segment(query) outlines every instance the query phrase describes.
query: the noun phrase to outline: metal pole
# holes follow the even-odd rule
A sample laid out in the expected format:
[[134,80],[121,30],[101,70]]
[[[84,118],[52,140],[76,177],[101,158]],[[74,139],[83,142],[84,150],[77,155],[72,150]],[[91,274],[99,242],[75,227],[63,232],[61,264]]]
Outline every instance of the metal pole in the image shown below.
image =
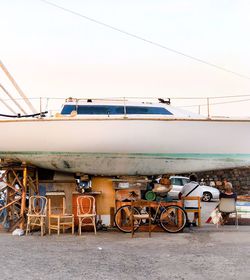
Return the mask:
[[209,102],[209,98],[207,98],[207,110],[208,118],[210,118],[210,113]]
[[40,96],[40,114],[42,111],[42,98]]
[[22,218],[20,225],[20,228],[24,230],[24,215],[26,207],[26,200],[27,184],[27,167],[25,164],[23,171],[23,184],[22,193],[21,208],[21,212],[20,214]]
[[124,96],[123,100],[124,98],[124,118],[126,118],[126,113],[127,115],[126,108],[126,98]]

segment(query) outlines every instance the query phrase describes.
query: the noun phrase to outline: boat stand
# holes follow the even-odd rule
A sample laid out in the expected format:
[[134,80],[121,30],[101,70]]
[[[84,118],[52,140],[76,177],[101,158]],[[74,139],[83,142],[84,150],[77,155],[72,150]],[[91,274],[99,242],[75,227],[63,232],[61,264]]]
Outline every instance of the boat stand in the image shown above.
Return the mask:
[[5,197],[5,201],[4,206],[0,207],[0,214],[5,208],[5,215],[8,216],[4,218],[5,223],[5,227],[8,231],[12,231],[18,227],[24,230],[25,228],[25,221],[26,215],[28,208],[28,197],[34,194],[38,194],[38,170],[34,167],[23,164],[19,166],[13,165],[5,166],[1,166],[1,169],[4,170],[2,177],[3,180],[6,185],[1,191]]

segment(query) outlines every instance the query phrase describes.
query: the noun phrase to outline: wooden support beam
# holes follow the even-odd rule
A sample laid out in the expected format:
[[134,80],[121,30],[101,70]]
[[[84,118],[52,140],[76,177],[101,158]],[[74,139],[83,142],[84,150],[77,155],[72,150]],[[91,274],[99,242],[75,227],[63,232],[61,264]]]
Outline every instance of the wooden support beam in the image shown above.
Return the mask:
[[22,218],[20,225],[20,228],[24,230],[24,215],[26,207],[26,200],[27,184],[27,166],[25,166],[23,170],[23,184],[22,195],[21,208],[20,215]]
[[39,178],[38,169],[36,169],[35,173],[36,187],[36,192],[39,196]]
[[21,198],[21,197],[11,202],[6,205],[4,205],[4,206],[0,208],[0,212],[1,211],[6,208],[7,208],[12,205],[18,202]]
[[5,172],[3,178],[6,185],[4,188],[6,191],[6,205],[0,209],[7,209],[7,219],[10,225],[9,231],[11,231],[17,227],[24,229],[25,222],[26,204],[27,193],[29,187],[29,195],[31,194],[30,189],[34,190],[34,192],[38,193],[38,183],[39,185],[38,177],[38,173],[37,169],[31,166],[27,166],[25,163],[21,166],[17,166],[13,165],[5,168]]

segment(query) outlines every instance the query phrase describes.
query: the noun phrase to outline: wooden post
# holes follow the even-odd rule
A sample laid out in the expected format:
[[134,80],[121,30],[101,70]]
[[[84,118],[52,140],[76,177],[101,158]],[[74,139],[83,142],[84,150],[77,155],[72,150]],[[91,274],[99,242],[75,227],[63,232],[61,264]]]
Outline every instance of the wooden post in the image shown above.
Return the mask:
[[36,188],[36,194],[39,195],[40,195],[39,190],[39,182],[38,169],[36,169],[35,172]]
[[23,186],[22,193],[21,208],[21,212],[20,214],[22,218],[22,220],[20,224],[20,228],[24,230],[24,215],[26,207],[26,201],[27,185],[27,166],[24,166],[23,173]]
[[110,207],[110,226],[113,227],[114,227],[114,220],[115,212],[114,207]]

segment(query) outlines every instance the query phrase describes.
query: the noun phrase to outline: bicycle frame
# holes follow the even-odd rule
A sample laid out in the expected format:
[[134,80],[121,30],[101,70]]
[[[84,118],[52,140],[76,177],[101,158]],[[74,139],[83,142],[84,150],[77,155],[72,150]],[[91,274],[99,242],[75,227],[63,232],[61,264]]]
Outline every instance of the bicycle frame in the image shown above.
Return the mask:
[[[159,201],[157,204],[156,211],[154,215],[152,215],[152,210],[151,213],[151,218],[152,224],[160,223],[159,222],[159,217],[163,210],[166,209],[166,206],[162,205],[162,201]],[[154,209],[156,208],[154,207],[150,207]],[[141,209],[137,209],[140,211],[141,213]],[[160,209],[162,207],[165,209]],[[147,210],[146,212],[148,213]]]
[[[181,231],[184,227],[186,223],[187,219],[187,215],[185,211],[178,202],[173,204],[162,201],[151,201],[153,202],[148,201],[148,203],[138,207],[134,206],[132,209],[134,209],[135,213],[142,214],[148,214],[148,210],[147,207],[154,209],[153,214],[151,210],[151,224],[156,224],[162,227],[166,231],[171,233],[175,233]],[[118,229],[122,231],[127,233],[132,231],[131,227],[131,204],[126,204],[117,209],[115,216],[115,223]],[[135,229],[138,229],[141,223],[147,223],[147,219],[140,219],[142,220],[137,219],[138,223]]]

